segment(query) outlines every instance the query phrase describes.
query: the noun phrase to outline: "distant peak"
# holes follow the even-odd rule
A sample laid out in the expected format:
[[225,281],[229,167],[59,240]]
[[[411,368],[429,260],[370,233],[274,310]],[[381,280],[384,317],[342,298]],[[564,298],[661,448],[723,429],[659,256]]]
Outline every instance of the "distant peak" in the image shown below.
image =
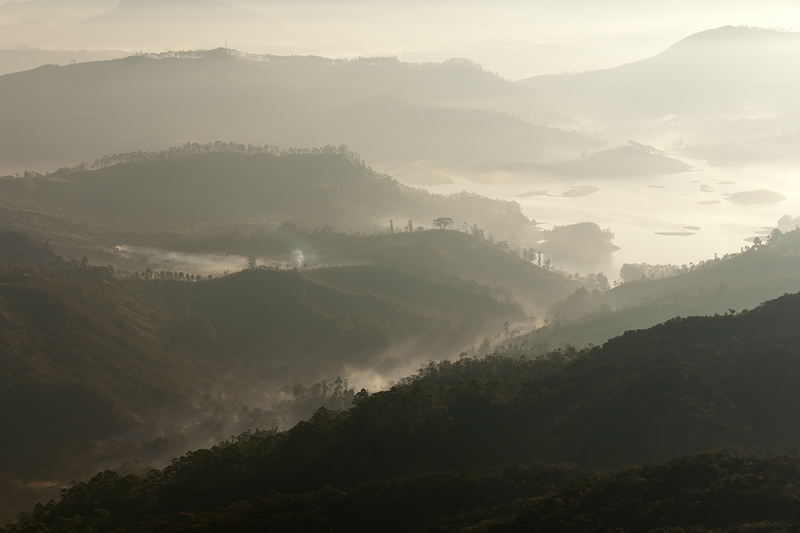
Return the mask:
[[790,39],[796,38],[800,33],[781,30],[779,29],[771,29],[746,26],[733,26],[730,25],[702,31],[689,36],[676,43],[670,48],[680,48],[689,46],[746,43],[778,41],[789,38]]

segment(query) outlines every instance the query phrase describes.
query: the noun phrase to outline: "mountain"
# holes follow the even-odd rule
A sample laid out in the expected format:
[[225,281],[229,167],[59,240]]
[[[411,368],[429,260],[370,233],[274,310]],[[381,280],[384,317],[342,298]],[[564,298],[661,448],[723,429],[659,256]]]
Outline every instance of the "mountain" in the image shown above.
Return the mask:
[[422,313],[430,315],[438,315],[457,320],[462,320],[470,314],[484,314],[491,317],[499,317],[504,320],[519,321],[525,319],[522,310],[511,303],[505,303],[493,298],[490,287],[480,286],[438,273],[428,273],[427,279],[396,267],[374,265],[359,265],[315,269],[307,271],[305,276],[321,283],[349,292],[374,294],[396,301],[400,301]]
[[[26,231],[35,227],[48,240],[54,232],[64,238],[64,224],[76,224],[75,233],[102,235],[106,241],[129,237],[132,232],[150,232],[203,227],[207,229],[245,223],[277,226],[285,221],[307,228],[328,225],[346,231],[371,231],[388,228],[391,219],[402,225],[414,219],[418,226],[447,215],[457,223],[475,224],[516,245],[536,240],[537,232],[517,203],[490,199],[474,194],[439,195],[404,186],[387,176],[373,171],[358,156],[340,148],[287,152],[219,143],[212,145],[190,145],[157,154],[125,154],[99,160],[97,170],[66,169],[47,175],[0,179],[0,193],[5,194],[6,208],[0,214],[6,228]],[[35,202],[36,209],[20,209],[14,201]]]
[[[175,254],[185,254],[189,269],[192,257],[227,263],[229,257],[239,257],[243,266],[245,257],[252,255],[259,263],[292,267],[297,266],[300,253],[308,266],[307,275],[314,276],[323,267],[365,265],[391,268],[419,278],[522,304],[528,313],[539,314],[583,285],[594,289],[594,284],[570,278],[562,273],[534,263],[534,250],[527,248],[511,249],[507,241],[496,242],[493,235],[485,236],[483,230],[475,226],[466,231],[432,229],[407,231],[398,227],[392,232],[380,232],[371,234],[335,232],[329,227],[310,230],[283,223],[277,230],[236,226],[198,236],[177,232],[171,232],[138,236],[154,248],[137,248],[137,254],[98,252],[96,262],[119,264],[125,269],[156,268],[155,264],[161,259],[175,261]],[[347,268],[337,272],[355,272],[355,268]],[[360,286],[361,281],[351,280]]]
[[[628,333],[591,350],[553,352],[542,358],[525,359],[525,346],[511,346],[484,359],[463,358],[432,363],[389,391],[356,394],[353,408],[344,412],[321,409],[308,421],[282,433],[253,432],[177,459],[165,470],[142,477],[105,472],[66,491],[61,502],[39,507],[9,531],[34,531],[35,527],[64,532],[85,520],[105,530],[120,528],[143,530],[243,530],[256,522],[280,531],[374,530],[379,519],[386,530],[465,531],[479,524],[491,531],[543,529],[580,532],[586,516],[602,526],[652,531],[653,525],[708,528],[764,521],[792,522],[797,509],[793,496],[800,466],[796,457],[762,456],[728,451],[686,455],[707,449],[743,446],[773,450],[798,438],[798,334],[795,325],[800,312],[800,295],[788,295],[737,315],[672,320],[651,329]],[[631,466],[620,472],[586,474],[586,468]]]
[[520,81],[523,85],[533,88],[579,115],[587,115],[606,120],[635,118],[650,121],[680,121],[692,116],[735,117],[774,114],[796,107],[792,98],[800,80],[798,62],[800,33],[728,26],[691,35],[652,58],[614,68],[569,75],[540,76]]
[[548,160],[600,147],[602,143],[581,134],[527,122],[511,115],[520,113],[532,120],[539,108],[534,91],[492,75],[471,62],[454,60],[439,64],[403,64],[395,58],[361,58],[348,61],[309,57],[251,56],[224,49],[201,52],[171,52],[155,57],[135,56],[119,60],[44,67],[0,77],[0,120],[8,126],[0,134],[0,172],[42,171],[109,154],[137,150],[159,150],[194,139],[202,143],[232,137],[243,143],[289,146],[351,145],[374,164],[389,168],[427,160],[439,168],[491,159]]
[[[422,276],[389,267],[341,267],[300,272],[261,267],[211,280],[179,272],[149,271],[123,275],[108,268],[63,261],[45,245],[18,233],[2,232],[0,242],[0,274],[0,432],[15,437],[4,440],[0,450],[0,517],[8,518],[67,479],[86,476],[98,465],[154,465],[193,448],[211,445],[232,432],[291,424],[322,406],[349,405],[346,385],[328,386],[325,378],[353,374],[371,384],[373,379],[388,380],[425,359],[428,353],[458,353],[475,345],[486,335],[502,329],[504,323],[525,320],[519,304],[496,299],[490,289],[433,272]],[[283,390],[294,384],[294,399]],[[319,382],[306,393],[302,384]]]
[[26,49],[0,50],[0,75],[29,70],[46,65],[64,65],[76,62],[103,61],[117,59],[128,56],[126,52],[114,50],[89,51],[85,50],[54,50],[31,48]]
[[[772,119],[785,116],[796,110],[795,96],[800,88],[800,33],[765,29],[726,26],[691,35],[651,58],[613,68],[565,75],[540,76],[522,80],[521,84],[537,91],[544,106],[587,123],[622,142],[632,138],[654,145],[672,149],[687,147],[680,155],[705,159],[712,163],[737,164],[749,154],[752,161],[785,159],[790,150],[775,146],[745,145],[740,154],[732,143],[752,142],[796,131],[800,126],[796,116],[790,121]],[[722,143],[721,149],[713,148]]]
[[517,251],[509,250],[508,243],[491,243],[480,230],[472,234],[449,230],[431,230],[420,232],[407,232],[368,236],[347,241],[339,239],[320,246],[314,250],[322,262],[338,263],[351,261],[388,265],[422,275],[434,275],[438,272],[472,283],[505,290],[506,298],[516,300],[532,313],[540,313],[561,295],[578,288],[582,284],[561,274],[536,265],[529,260],[523,259]]
[[787,293],[800,292],[800,278],[797,274],[800,245],[800,231],[793,230],[783,234],[776,232],[763,244],[753,246],[742,252],[706,261],[696,265],[671,266],[675,275],[654,279],[633,279],[604,292],[580,289],[548,310],[547,315],[552,324],[519,339],[535,343],[546,343],[554,347],[568,343],[577,346],[602,343],[629,330],[646,328],[675,317],[685,316],[723,314],[733,310],[751,309],[763,302]]
[[2,231],[0,234],[0,264],[5,264],[15,262],[22,262],[47,266],[61,261],[61,258],[55,254],[47,243],[39,242],[24,234],[10,231]]

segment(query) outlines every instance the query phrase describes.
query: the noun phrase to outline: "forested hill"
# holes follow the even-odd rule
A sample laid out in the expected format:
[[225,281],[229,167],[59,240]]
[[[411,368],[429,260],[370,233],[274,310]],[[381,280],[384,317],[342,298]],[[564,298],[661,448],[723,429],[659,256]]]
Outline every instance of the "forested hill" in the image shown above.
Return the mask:
[[[374,285],[396,287],[400,294],[350,285],[346,291],[316,282],[296,271],[256,268],[214,279],[152,271],[122,279],[109,269],[60,260],[44,267],[15,260],[0,264],[0,434],[14,437],[0,441],[0,516],[6,516],[6,473],[26,479],[67,480],[85,475],[99,452],[108,464],[138,457],[144,461],[160,461],[159,453],[184,454],[195,443],[186,431],[151,454],[145,449],[118,451],[108,442],[136,429],[146,439],[157,420],[179,420],[197,404],[205,386],[215,389],[224,403],[269,409],[283,397],[277,389],[343,376],[349,371],[384,372],[390,380],[395,367],[414,366],[429,353],[457,353],[479,342],[487,334],[501,329],[504,321],[523,318],[518,305],[500,302],[469,287],[440,283],[389,269],[378,269],[369,276]],[[222,411],[215,416],[204,438],[221,439],[224,418],[236,415]],[[271,428],[281,416],[273,413],[274,420],[257,427]],[[435,306],[427,305],[426,296],[440,297]],[[242,424],[260,424],[240,414]],[[17,236],[31,246],[33,241]]]
[[[476,224],[499,239],[517,243],[533,240],[534,228],[515,202],[492,200],[476,194],[464,193],[446,196],[404,186],[387,176],[374,172],[354,155],[339,147],[297,153],[260,150],[248,154],[248,147],[220,143],[221,149],[217,145],[189,146],[159,155],[127,154],[101,161],[96,170],[63,170],[50,175],[0,179],[0,191],[8,201],[33,202],[39,210],[56,212],[64,225],[64,211],[82,215],[92,212],[95,225],[104,229],[115,228],[118,233],[130,233],[131,223],[135,228],[204,227],[225,223],[278,224],[288,221],[310,228],[327,224],[345,231],[372,231],[389,228],[389,220],[394,220],[398,228],[404,228],[409,220],[430,227],[431,221],[440,217],[450,217],[457,224]],[[1,214],[7,218],[13,217],[13,208]]]
[[[278,259],[288,261],[293,250],[301,249],[314,265],[351,265],[352,263],[392,267],[440,283],[469,286],[471,290],[492,289],[493,296],[516,301],[524,305],[528,311],[537,315],[543,314],[549,306],[572,293],[582,285],[581,281],[569,277],[560,272],[534,264],[532,248],[511,248],[508,242],[494,240],[475,224],[468,231],[442,230],[382,232],[368,235],[339,233],[323,229],[311,231],[289,225],[282,225],[278,231],[221,231],[196,238],[170,234],[154,236],[151,243],[162,248],[192,253],[225,253]],[[306,275],[316,276],[315,271],[308,271]]]
[[[456,60],[440,64],[418,65],[403,63],[394,58],[361,58],[350,61],[310,57],[244,57],[229,50],[164,54],[160,58],[140,56],[63,66],[48,65],[30,71],[0,76],[0,121],[6,126],[0,133],[0,143],[6,148],[0,156],[0,170],[21,172],[25,169],[35,170],[120,151],[157,150],[192,139],[204,142],[227,138],[253,144],[268,142],[285,146],[350,145],[376,164],[403,164],[425,161],[448,168],[488,160],[548,160],[559,154],[574,155],[603,146],[601,142],[581,134],[529,122],[538,115],[543,116],[534,91],[493,75],[468,61]],[[79,124],[73,119],[77,113],[85,118]],[[526,115],[524,121],[511,113]]]
[[750,246],[742,252],[713,258],[697,264],[672,267],[677,273],[673,275],[654,279],[647,278],[630,280],[606,292],[579,290],[550,308],[547,314],[553,325],[538,330],[517,341],[527,340],[531,343],[547,343],[554,347],[567,342],[579,347],[590,343],[599,344],[628,330],[646,328],[677,316],[709,315],[752,308],[763,302],[784,294],[800,291],[800,231],[795,230],[785,233],[775,230],[765,242]]
[[21,262],[32,264],[50,265],[61,260],[52,250],[48,244],[37,241],[24,234],[11,231],[0,231],[0,263]]
[[[55,531],[68,531],[79,515],[101,530],[163,528],[180,530],[182,522],[221,531],[243,519],[276,525],[277,530],[327,530],[333,527],[357,530],[377,526],[372,514],[325,512],[325,508],[357,501],[395,501],[380,518],[390,530],[439,530],[447,516],[464,528],[499,515],[521,527],[557,520],[578,520],[564,531],[581,531],[580,515],[610,526],[637,523],[651,515],[641,506],[623,513],[603,513],[607,483],[634,500],[649,483],[675,505],[652,515],[682,526],[790,520],[796,507],[755,506],[745,516],[701,513],[709,505],[722,512],[714,496],[728,486],[739,495],[749,486],[773,487],[772,482],[797,479],[796,459],[740,462],[735,455],[689,458],[640,471],[645,485],[629,485],[636,470],[614,477],[591,477],[570,489],[568,482],[581,474],[573,468],[552,464],[545,477],[542,465],[566,460],[583,467],[612,467],[669,458],[714,447],[751,446],[773,449],[800,439],[800,393],[795,385],[800,377],[799,295],[789,295],[737,315],[682,319],[618,337],[599,349],[559,352],[535,360],[524,359],[525,347],[513,347],[482,360],[468,359],[432,364],[390,391],[357,395],[355,406],[348,411],[320,411],[309,421],[280,434],[250,433],[209,450],[192,453],[144,479],[106,473],[68,490],[62,502],[40,509],[24,523],[33,529],[38,521]],[[465,493],[475,513],[458,513],[466,504],[452,503],[412,514],[404,509],[431,498],[444,498],[452,486]],[[692,500],[702,507],[694,514],[679,503],[684,490],[706,490]],[[467,472],[482,467],[508,467],[514,463],[531,465],[512,468],[501,474],[485,468],[473,474],[433,475],[445,471]],[[581,508],[554,514],[572,495]],[[514,503],[514,499],[539,496],[555,490],[555,498]],[[584,488],[599,489],[598,497],[587,497]],[[206,512],[231,504],[213,515],[181,514]],[[489,493],[478,490],[487,484],[499,488]],[[727,474],[716,467],[727,463]]]

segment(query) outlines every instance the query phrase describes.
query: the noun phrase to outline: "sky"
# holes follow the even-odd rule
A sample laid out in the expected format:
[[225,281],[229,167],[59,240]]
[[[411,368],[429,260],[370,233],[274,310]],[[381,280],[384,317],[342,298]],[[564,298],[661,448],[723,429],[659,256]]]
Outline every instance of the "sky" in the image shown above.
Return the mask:
[[[412,62],[439,61],[452,57],[466,57],[509,79],[520,79],[536,75],[606,68],[652,56],[684,37],[702,30],[725,25],[800,28],[800,2],[710,1],[699,2],[682,0],[667,2],[619,0],[609,1],[571,0],[428,1],[360,0],[229,0],[225,6],[220,0],[30,0],[0,3],[0,49],[14,49],[27,46],[54,49],[108,49],[155,52],[178,49],[200,49],[227,46],[246,52],[344,57],[393,55]],[[163,7],[175,3],[175,11]]]

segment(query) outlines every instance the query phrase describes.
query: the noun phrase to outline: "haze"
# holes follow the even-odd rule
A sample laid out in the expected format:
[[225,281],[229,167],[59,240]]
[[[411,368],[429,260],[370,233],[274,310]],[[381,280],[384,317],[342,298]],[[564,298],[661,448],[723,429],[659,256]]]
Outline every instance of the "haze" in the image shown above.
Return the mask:
[[[0,0],[0,434],[15,436],[0,442],[0,523],[34,509],[5,531],[115,530],[228,528],[220,513],[257,524],[318,524],[317,530],[375,531],[363,495],[406,504],[423,500],[408,494],[464,494],[420,512],[416,503],[388,518],[396,531],[552,529],[543,502],[555,509],[579,499],[601,529],[693,528],[692,508],[633,525],[593,509],[585,482],[662,459],[679,462],[681,472],[722,472],[739,491],[750,467],[780,460],[753,455],[739,465],[735,449],[786,451],[782,473],[757,477],[783,495],[799,480],[797,395],[800,299],[800,6],[795,2],[472,1]],[[714,531],[765,530],[751,525],[798,521],[768,513],[793,506],[764,504],[746,520],[721,510]],[[668,486],[678,494],[713,494],[679,480]],[[703,470],[698,453],[725,448]],[[622,473],[619,484],[635,492],[645,486]],[[647,477],[658,489],[663,466],[649,466]],[[67,486],[109,469],[92,483]]]
[[702,30],[727,25],[792,28],[800,25],[800,9],[794,2],[691,2],[579,1],[554,2],[538,0],[530,2],[507,0],[492,3],[472,2],[313,1],[289,2],[249,0],[214,1],[76,0],[0,1],[0,48],[10,50],[28,47],[55,50],[108,50],[158,52],[166,50],[211,49],[226,45],[241,51],[287,55],[316,55],[340,58],[388,55],[412,62],[442,61],[452,57],[466,57],[507,78],[520,79],[534,75],[608,68],[654,55],[679,39]]

